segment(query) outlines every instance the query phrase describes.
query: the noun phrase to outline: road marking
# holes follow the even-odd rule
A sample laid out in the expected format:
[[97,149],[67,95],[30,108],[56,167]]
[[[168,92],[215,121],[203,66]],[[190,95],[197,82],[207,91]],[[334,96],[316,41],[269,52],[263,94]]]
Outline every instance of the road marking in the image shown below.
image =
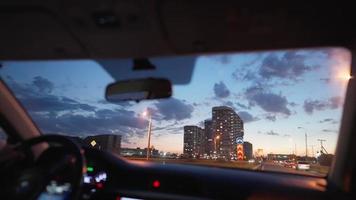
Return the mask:
[[257,169],[261,168],[261,164],[258,165],[252,168],[252,170],[259,170]]

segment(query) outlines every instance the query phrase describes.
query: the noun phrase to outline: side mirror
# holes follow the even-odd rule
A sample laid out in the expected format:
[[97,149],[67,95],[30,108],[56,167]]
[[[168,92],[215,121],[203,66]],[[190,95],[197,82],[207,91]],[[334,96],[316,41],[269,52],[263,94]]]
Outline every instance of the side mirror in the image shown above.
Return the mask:
[[123,81],[119,81],[111,84],[107,86],[105,96],[107,101],[112,102],[127,101],[131,100],[138,101],[146,99],[154,99],[167,98],[171,97],[172,93],[172,86],[170,81],[166,79],[150,78],[145,79],[139,79]]

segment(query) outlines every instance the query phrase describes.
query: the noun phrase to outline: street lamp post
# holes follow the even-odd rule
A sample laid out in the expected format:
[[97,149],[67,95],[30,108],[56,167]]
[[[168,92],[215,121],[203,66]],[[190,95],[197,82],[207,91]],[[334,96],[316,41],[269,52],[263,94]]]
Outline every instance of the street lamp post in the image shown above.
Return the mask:
[[305,128],[303,127],[298,127],[298,129],[304,129],[305,133],[305,145],[306,151],[305,149],[306,155],[306,159],[308,156],[308,152],[307,148],[308,150],[307,139],[307,132]]
[[149,160],[150,154],[150,146],[151,140],[150,142],[151,138],[151,134],[152,122],[152,118],[149,112],[147,111],[146,110],[143,114],[143,116],[147,116],[149,117],[149,121],[147,134],[148,136],[147,149],[146,160]]

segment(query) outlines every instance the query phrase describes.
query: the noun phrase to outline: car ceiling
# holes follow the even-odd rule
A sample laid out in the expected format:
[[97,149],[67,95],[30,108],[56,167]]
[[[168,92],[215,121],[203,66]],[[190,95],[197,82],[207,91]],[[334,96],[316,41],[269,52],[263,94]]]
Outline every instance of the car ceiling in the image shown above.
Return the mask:
[[86,58],[97,59],[110,58],[147,57],[161,55],[168,55],[261,50],[306,47],[342,46],[352,49],[356,43],[356,23],[352,6],[342,2],[294,1],[225,1],[199,0],[195,1],[169,0],[157,0],[153,1],[137,0],[56,0],[49,1],[32,0],[2,0],[0,4],[0,23],[1,27],[0,38],[0,60],[53,59],[75,59]]

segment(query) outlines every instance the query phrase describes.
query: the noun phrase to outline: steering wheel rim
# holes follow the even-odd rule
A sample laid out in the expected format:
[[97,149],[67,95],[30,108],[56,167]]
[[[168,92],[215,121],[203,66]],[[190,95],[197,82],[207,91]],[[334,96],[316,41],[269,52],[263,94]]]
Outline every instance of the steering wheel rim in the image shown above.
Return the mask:
[[[21,149],[29,149],[34,146],[38,144],[46,142],[46,143],[51,144],[58,144],[66,148],[75,158],[75,175],[71,183],[73,183],[71,186],[71,190],[69,195],[69,199],[76,199],[78,198],[80,194],[80,190],[82,185],[83,169],[85,166],[85,160],[82,152],[81,149],[78,144],[70,139],[63,136],[57,135],[42,135],[42,136],[29,139],[22,142],[18,148]],[[43,191],[35,196],[34,197],[36,200]],[[45,183],[46,186],[49,183]]]

